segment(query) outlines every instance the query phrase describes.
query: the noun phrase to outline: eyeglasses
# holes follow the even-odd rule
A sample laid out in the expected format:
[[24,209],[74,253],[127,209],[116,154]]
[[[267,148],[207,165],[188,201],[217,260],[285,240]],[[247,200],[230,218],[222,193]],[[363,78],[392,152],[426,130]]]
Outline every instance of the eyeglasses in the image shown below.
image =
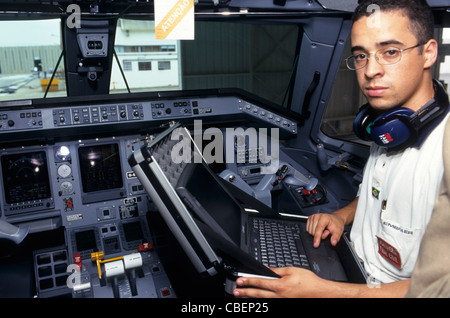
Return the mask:
[[[375,59],[380,65],[390,65],[398,63],[401,60],[403,52],[423,45],[425,44],[417,44],[417,45],[404,49],[400,49],[392,47],[384,48],[378,50],[374,53]],[[357,70],[363,68],[368,64],[370,53],[360,53],[349,56],[345,59],[347,67],[351,70]]]

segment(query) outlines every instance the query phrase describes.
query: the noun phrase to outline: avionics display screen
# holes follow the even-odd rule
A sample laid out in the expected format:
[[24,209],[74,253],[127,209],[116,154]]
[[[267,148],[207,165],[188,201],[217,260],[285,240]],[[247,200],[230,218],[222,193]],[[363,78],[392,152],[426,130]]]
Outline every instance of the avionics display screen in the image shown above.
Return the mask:
[[5,201],[9,204],[30,201],[35,201],[50,198],[51,194],[46,154],[44,151],[33,152],[5,155],[1,157],[1,162],[5,197]]
[[109,144],[105,145],[100,145],[81,147],[78,150],[79,153],[80,167],[83,191],[86,193],[119,188],[123,187],[119,150],[118,144]]
[[140,240],[144,237],[142,230],[141,224],[137,221],[138,222],[134,222],[124,223],[123,225],[125,236],[127,242],[131,242],[135,241]]
[[80,252],[84,251],[89,250],[97,251],[97,243],[95,235],[94,230],[86,230],[84,231],[75,233],[76,250]]

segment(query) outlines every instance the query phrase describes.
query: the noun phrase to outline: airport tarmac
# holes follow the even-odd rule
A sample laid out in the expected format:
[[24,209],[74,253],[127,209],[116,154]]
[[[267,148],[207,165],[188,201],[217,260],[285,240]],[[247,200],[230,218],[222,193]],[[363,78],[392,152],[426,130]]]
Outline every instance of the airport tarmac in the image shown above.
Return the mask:
[[[0,75],[0,102],[3,101],[44,98],[45,94],[46,86],[42,87],[40,78],[35,74]],[[58,78],[57,90],[49,90],[47,93],[46,98],[59,97],[63,97],[67,96],[65,80],[64,78]],[[131,92],[157,91],[178,90],[180,86],[171,86],[169,87],[153,87],[131,88]],[[128,93],[127,89],[111,89],[110,94]],[[51,79],[48,75],[46,79]]]
[[[33,74],[25,74],[3,75],[0,76],[0,101],[9,100],[15,100],[28,99],[43,98],[45,94],[45,88],[43,89],[41,85],[41,79],[34,72]],[[59,80],[58,87],[56,91],[50,91],[47,93],[47,97],[52,97],[67,96],[66,92],[65,81]]]

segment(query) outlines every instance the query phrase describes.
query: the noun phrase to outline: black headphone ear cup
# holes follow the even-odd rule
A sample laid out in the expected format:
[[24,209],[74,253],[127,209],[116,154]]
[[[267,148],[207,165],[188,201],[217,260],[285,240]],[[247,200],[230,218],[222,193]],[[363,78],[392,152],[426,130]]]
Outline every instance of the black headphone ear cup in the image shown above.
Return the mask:
[[353,129],[356,136],[365,141],[373,141],[377,144],[391,150],[401,150],[411,146],[420,146],[432,130],[437,126],[450,110],[450,106],[448,96],[443,86],[438,82],[434,80],[435,98],[433,99],[416,112],[404,107],[398,107],[385,113],[375,110],[368,104],[362,105],[353,123]]
[[371,133],[370,130],[370,126],[377,117],[371,110],[370,104],[364,104],[360,109],[353,123],[353,130],[357,137],[363,140],[368,141],[372,141]]
[[410,122],[410,118],[416,113],[408,108],[396,108],[376,118],[370,128],[371,138],[375,143],[381,146],[394,149],[400,149],[415,143],[417,139],[416,133],[414,128]]

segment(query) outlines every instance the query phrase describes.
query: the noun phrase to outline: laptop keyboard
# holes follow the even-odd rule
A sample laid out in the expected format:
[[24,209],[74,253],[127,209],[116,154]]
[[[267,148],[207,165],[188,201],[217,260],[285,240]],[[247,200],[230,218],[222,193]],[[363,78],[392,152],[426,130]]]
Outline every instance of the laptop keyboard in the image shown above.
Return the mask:
[[281,267],[292,266],[310,269],[310,268],[301,240],[301,234],[300,225],[293,223],[286,223],[268,219],[263,219],[251,218],[251,240],[250,244],[251,252],[256,259],[265,265],[271,267]]

